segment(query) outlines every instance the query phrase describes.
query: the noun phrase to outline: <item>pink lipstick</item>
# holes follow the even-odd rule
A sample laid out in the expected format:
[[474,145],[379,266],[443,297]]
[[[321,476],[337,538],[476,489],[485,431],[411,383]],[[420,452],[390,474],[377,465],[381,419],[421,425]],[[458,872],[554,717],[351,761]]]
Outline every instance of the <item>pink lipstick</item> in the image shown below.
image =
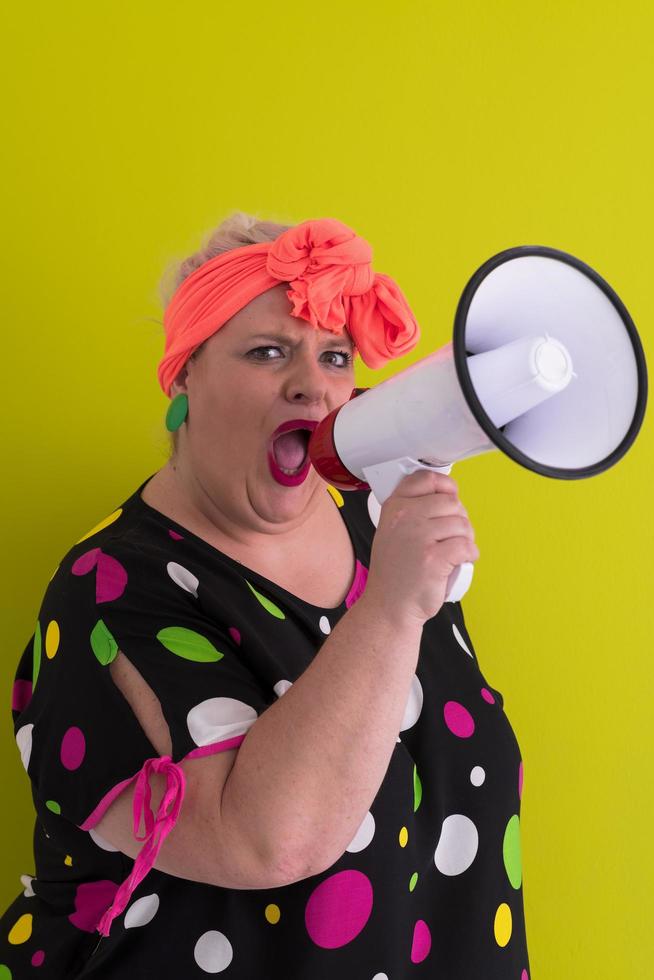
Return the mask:
[[311,460],[307,450],[305,454],[305,458],[300,468],[293,472],[285,472],[276,461],[273,449],[273,444],[276,438],[286,432],[302,429],[312,433],[317,426],[319,420],[313,419],[294,419],[283,423],[273,432],[268,447],[268,461],[271,474],[277,482],[285,486],[297,486],[304,482],[311,466]]

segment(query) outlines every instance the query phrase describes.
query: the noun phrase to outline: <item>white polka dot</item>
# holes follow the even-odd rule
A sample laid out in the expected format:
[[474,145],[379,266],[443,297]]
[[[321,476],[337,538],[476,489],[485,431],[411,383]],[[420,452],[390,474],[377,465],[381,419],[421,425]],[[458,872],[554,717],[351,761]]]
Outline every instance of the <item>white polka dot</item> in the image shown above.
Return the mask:
[[98,847],[109,852],[117,852],[119,849],[115,847],[107,841],[94,829],[90,829],[89,834],[91,838]]
[[388,978],[387,974],[383,973],[378,973],[371,979],[374,980],[388,980]]
[[328,617],[323,615],[319,621],[319,628],[323,634],[330,634],[331,628]]
[[414,726],[420,716],[423,704],[423,690],[418,677],[414,673],[400,729],[401,732]]
[[124,923],[125,928],[130,928],[142,926],[147,924],[153,919],[157,912],[159,907],[159,899],[158,894],[154,893],[140,898],[131,905],[127,910],[125,914]]
[[372,523],[376,528],[378,524],[381,512],[381,506],[373,492],[371,491],[368,496],[367,501],[368,512]]
[[197,705],[188,712],[187,719],[187,724],[190,735],[197,746],[207,745],[217,742],[245,733],[257,719],[258,715],[255,709],[241,701],[226,697],[214,697],[206,700]]
[[452,623],[452,628],[454,635],[461,647],[467,652],[470,657],[474,658],[466,643],[456,625],[457,624]]
[[274,685],[273,690],[277,694],[278,698],[282,696],[292,686],[292,682],[285,679],[279,681]]
[[27,772],[32,749],[32,735],[34,724],[29,724],[21,727],[16,734],[16,741],[20,753],[22,764]]
[[31,882],[35,880],[34,876],[25,875],[21,875],[20,880],[24,887],[23,895],[26,897],[34,897],[35,894],[32,888]]
[[197,964],[202,970],[208,973],[217,973],[226,969],[231,963],[233,956],[233,950],[231,944],[224,934],[215,930],[209,930],[200,936],[195,946],[194,957]]
[[197,597],[197,592],[199,584],[199,579],[185,567],[175,562],[167,562],[167,571],[171,579],[182,588]]
[[473,785],[478,786],[482,785],[485,780],[485,773],[484,769],[480,766],[475,766],[471,771],[470,775],[470,779]]
[[359,852],[368,846],[372,840],[375,832],[375,821],[372,813],[368,811],[357,831],[351,843],[347,846],[346,851],[353,853]]
[[452,814],[443,821],[439,841],[434,856],[435,865],[441,873],[450,876],[461,874],[472,864],[477,853],[478,847],[478,833],[475,825],[468,817],[460,814]]

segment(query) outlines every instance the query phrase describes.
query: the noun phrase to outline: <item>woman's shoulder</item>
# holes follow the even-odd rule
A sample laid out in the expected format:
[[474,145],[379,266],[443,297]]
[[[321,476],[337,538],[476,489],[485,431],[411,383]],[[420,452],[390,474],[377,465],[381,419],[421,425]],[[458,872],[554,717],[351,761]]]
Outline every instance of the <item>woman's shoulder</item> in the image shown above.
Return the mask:
[[70,574],[81,576],[98,569],[102,572],[109,571],[111,564],[110,559],[114,556],[139,553],[142,548],[141,529],[140,522],[130,510],[120,505],[105,516],[69,546],[61,556],[49,583],[60,583],[62,579]]
[[117,506],[110,509],[63,552],[43,593],[41,615],[58,608],[77,608],[81,617],[85,603],[105,608],[116,608],[128,593],[140,597],[160,594],[166,587],[166,567],[174,559],[175,532],[148,522],[144,513],[136,504],[137,490]]

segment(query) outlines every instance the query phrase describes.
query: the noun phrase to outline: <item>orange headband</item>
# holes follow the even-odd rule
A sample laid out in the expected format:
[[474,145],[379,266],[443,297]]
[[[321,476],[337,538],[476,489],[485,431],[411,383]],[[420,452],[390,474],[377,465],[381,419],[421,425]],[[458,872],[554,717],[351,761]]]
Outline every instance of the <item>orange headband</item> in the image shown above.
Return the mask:
[[290,228],[273,241],[231,249],[205,262],[183,281],[174,294],[164,313],[165,353],[158,366],[158,380],[165,394],[169,396],[172,383],[194,350],[256,296],[282,282],[288,282],[291,287],[286,294],[293,305],[291,315],[340,335],[346,325],[365,364],[372,369],[379,369],[389,360],[402,356],[416,345],[420,336],[420,329],[400,288],[389,276],[373,272],[371,267],[372,251],[369,243],[340,221],[328,218],[307,221]]

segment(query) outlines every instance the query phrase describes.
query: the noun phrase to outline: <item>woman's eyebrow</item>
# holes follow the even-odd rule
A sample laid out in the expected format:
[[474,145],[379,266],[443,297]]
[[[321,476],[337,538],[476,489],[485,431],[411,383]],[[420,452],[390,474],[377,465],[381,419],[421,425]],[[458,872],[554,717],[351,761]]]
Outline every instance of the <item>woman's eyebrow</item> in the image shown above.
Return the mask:
[[[282,334],[266,333],[262,333],[250,337],[250,341],[261,340],[272,340],[276,342],[286,344],[290,346],[295,346],[301,342],[295,341],[292,337]],[[326,338],[323,342],[323,346],[330,346],[345,343],[353,347],[352,341],[344,330],[341,335],[333,334],[331,338]]]

